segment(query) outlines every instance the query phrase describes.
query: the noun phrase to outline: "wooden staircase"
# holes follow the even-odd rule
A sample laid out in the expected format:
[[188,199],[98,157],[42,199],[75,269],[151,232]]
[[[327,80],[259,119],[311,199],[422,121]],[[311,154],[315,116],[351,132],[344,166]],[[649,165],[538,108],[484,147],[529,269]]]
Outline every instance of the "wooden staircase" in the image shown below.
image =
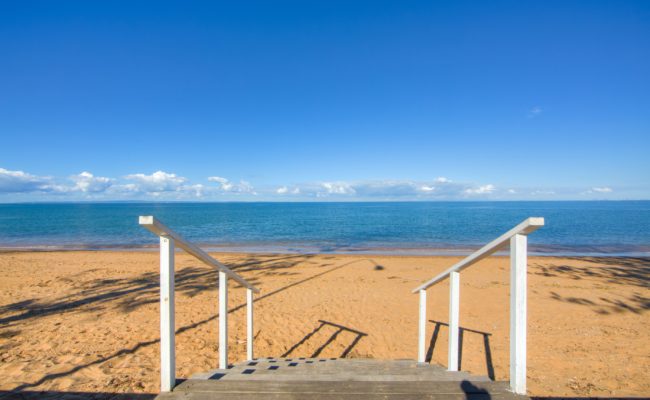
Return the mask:
[[159,395],[156,399],[165,400],[192,399],[196,400],[213,399],[236,400],[323,399],[352,399],[356,400],[385,399],[527,399],[509,392],[507,383],[490,381],[487,377],[473,376],[464,372],[450,372],[439,366],[421,363],[411,360],[386,361],[367,359],[289,358],[264,358],[237,364],[225,370],[217,369],[196,375],[180,383],[170,392]]
[[[160,237],[161,383],[162,394],[156,397],[161,400],[188,399],[332,399],[523,399],[524,395],[516,395],[508,389],[521,394],[526,393],[526,301],[527,235],[544,225],[544,219],[540,217],[529,218],[440,274],[414,289],[420,295],[418,362],[411,360],[384,361],[365,359],[287,358],[253,359],[253,317],[254,293],[259,293],[259,289],[199,248],[187,241],[152,216],[141,216],[138,223]],[[426,289],[446,279],[450,279],[449,353],[448,366],[451,371],[459,370],[459,337],[460,271],[510,244],[511,278],[510,383],[490,381],[487,377],[472,376],[464,372],[450,372],[441,367],[425,363],[427,314],[426,309]],[[174,251],[177,246],[219,271],[219,369],[200,374],[181,382],[176,379],[174,291]],[[249,361],[232,366],[228,366],[228,278],[232,278],[246,289],[246,356]]]

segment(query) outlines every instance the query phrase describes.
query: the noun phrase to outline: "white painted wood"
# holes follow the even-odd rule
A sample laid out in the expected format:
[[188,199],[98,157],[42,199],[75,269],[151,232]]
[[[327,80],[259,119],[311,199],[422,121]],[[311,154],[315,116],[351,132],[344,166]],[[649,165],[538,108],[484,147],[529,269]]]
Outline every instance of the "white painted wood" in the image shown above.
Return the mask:
[[418,347],[418,362],[425,363],[425,356],[426,334],[426,315],[427,301],[426,290],[420,290],[419,305],[419,324]]
[[510,385],[513,392],[519,394],[526,394],[526,357],[527,313],[527,236],[518,234],[512,237],[510,247],[511,270],[510,317]]
[[538,217],[530,217],[518,225],[459,262],[440,274],[412,290],[412,294],[425,289],[447,278],[451,272],[455,271],[459,272],[494,253],[507,245],[511,237],[515,235],[526,235],[536,230],[544,225],[544,218]]
[[175,387],[175,336],[174,277],[174,240],[166,237],[160,237],[160,341],[161,349],[160,353],[161,361],[161,392],[169,392]]
[[227,267],[206,253],[198,247],[186,241],[179,235],[167,227],[152,216],[139,216],[139,224],[153,233],[159,236],[166,236],[175,241],[176,245],[205,263],[212,266],[225,273],[243,286],[252,290],[256,293],[259,293],[259,289],[256,288],[242,277],[232,271]]
[[460,299],[460,272],[450,272],[450,289],[449,312],[449,339],[448,362],[448,371],[458,371],[459,362],[458,358],[459,350],[459,321]]
[[228,365],[228,295],[227,293],[228,285],[227,281],[228,277],[226,273],[222,271],[219,271],[219,369],[227,369]]
[[253,334],[254,330],[253,319],[254,295],[252,290],[247,288],[246,290],[247,296],[247,359],[250,360],[254,359],[253,344],[254,337]]

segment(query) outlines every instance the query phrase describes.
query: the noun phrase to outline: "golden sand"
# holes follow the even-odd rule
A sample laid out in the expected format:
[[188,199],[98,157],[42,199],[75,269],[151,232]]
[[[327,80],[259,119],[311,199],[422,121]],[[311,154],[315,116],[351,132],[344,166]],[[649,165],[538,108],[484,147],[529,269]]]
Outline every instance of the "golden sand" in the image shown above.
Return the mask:
[[[154,252],[100,252],[0,252],[0,377],[0,391],[19,389],[28,391],[130,393],[156,392],[159,386],[158,254]],[[255,305],[255,356],[416,358],[418,299],[410,290],[459,260],[453,257],[215,254],[262,290]],[[650,260],[614,258],[540,258],[529,259],[528,385],[531,396],[650,396]],[[494,256],[461,273],[462,370],[508,380],[509,294],[509,259]],[[179,378],[217,367],[217,273],[181,252],[177,257],[177,361]],[[428,353],[433,363],[446,364],[447,348],[448,287],[446,282],[429,289]],[[230,362],[245,359],[245,291],[232,283],[229,294]],[[329,322],[349,328],[334,336],[338,329]]]

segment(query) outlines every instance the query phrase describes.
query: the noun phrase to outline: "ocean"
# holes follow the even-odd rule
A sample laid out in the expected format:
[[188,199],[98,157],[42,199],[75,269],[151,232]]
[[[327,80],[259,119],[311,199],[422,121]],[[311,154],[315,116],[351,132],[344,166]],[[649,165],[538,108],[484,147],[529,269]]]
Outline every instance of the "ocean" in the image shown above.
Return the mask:
[[138,225],[138,215],[152,215],[191,241],[212,250],[261,252],[419,254],[425,255],[448,254],[464,254],[483,245],[531,215],[545,217],[546,225],[529,236],[530,251],[534,254],[565,255],[601,255],[650,256],[650,201],[556,201],[552,202],[426,202],[312,203],[76,203],[0,204],[0,249],[129,249],[154,248],[158,242],[156,237]]

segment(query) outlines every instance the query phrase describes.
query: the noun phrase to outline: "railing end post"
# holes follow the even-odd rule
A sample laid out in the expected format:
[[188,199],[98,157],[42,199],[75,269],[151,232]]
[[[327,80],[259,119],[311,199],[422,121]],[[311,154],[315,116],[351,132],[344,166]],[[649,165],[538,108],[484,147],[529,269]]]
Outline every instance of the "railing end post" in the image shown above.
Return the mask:
[[247,358],[249,361],[253,359],[254,355],[253,346],[253,342],[254,338],[253,333],[254,332],[253,323],[254,294],[252,289],[248,288],[246,289],[247,299]]
[[226,273],[222,271],[219,271],[219,345],[219,369],[227,369],[228,365],[228,277]]
[[152,216],[139,216],[139,225],[143,225],[144,226],[149,225],[153,225],[154,223],[154,217]]
[[160,237],[160,329],[161,335],[160,339],[161,387],[161,392],[168,392],[172,390],[175,385],[175,309],[174,260],[174,240],[166,237]]
[[460,302],[460,273],[456,271],[450,273],[449,279],[450,281],[449,320],[449,338],[448,361],[448,371],[459,371],[459,324]]
[[510,385],[512,392],[519,394],[526,394],[526,367],[527,350],[526,345],[527,337],[527,236],[522,234],[517,234],[511,238],[510,249],[511,276],[510,283]]
[[418,343],[418,362],[423,363],[425,362],[425,352],[426,330],[426,316],[427,298],[425,289],[421,289],[419,292],[419,320]]

